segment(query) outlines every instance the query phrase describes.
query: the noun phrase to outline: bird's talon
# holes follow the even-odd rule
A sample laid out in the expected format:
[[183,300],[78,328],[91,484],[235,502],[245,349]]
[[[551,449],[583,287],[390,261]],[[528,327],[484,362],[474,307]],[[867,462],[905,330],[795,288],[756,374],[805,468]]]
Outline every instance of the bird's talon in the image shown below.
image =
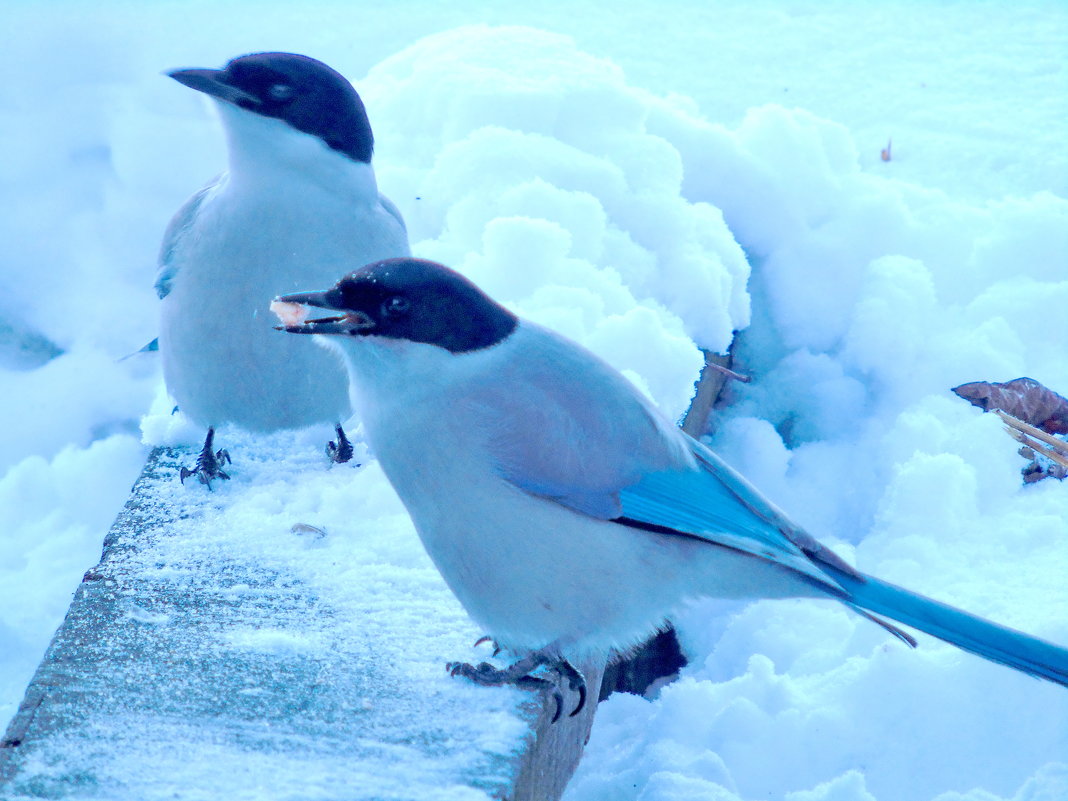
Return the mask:
[[337,442],[331,441],[327,443],[326,448],[327,455],[331,462],[339,464],[350,461],[354,453],[354,449],[350,441],[345,434],[341,425],[335,425],[335,430],[337,437]]
[[[587,704],[587,687],[583,676],[571,664],[557,656],[540,651],[531,654],[507,668],[499,669],[487,662],[482,662],[477,665],[466,663],[447,663],[446,668],[451,676],[461,676],[483,686],[499,686],[510,684],[523,688],[550,691],[556,707],[550,723],[555,723],[561,717],[563,708],[563,695],[557,683],[530,673],[543,665],[562,679],[566,679],[570,690],[577,692],[580,698],[568,717],[575,717]],[[484,642],[490,638],[481,638],[476,645]]]
[[516,685],[527,689],[547,691],[549,693],[554,703],[554,712],[549,725],[555,724],[560,719],[563,708],[563,695],[559,688],[552,683],[544,679],[528,676],[518,680]]
[[516,686],[524,689],[544,691],[548,692],[552,697],[555,706],[553,715],[550,721],[550,725],[556,723],[561,717],[563,706],[563,696],[560,690],[551,682],[541,678],[532,676],[524,676],[515,681]]
[[[564,658],[546,664],[560,677],[566,679],[570,690],[578,693],[579,697],[575,706],[568,716],[575,717],[585,707],[587,700],[587,688],[585,680],[581,673]],[[552,722],[555,723],[560,717],[562,702],[562,695],[557,688],[555,695],[558,696],[557,710]],[[550,683],[555,688],[555,684]]]
[[476,640],[473,646],[476,648],[485,643],[491,643],[493,646],[492,656],[496,657],[502,652],[502,648],[495,639],[487,635],[485,635]]
[[550,725],[555,724],[560,718],[563,706],[563,696],[560,690],[554,687],[552,693],[555,704],[555,709],[554,714],[550,722]]
[[[579,695],[579,700],[575,707],[569,715],[569,717],[575,717],[585,706],[587,698],[587,689],[584,682],[578,689]],[[573,686],[572,689],[576,689]]]
[[198,456],[194,469],[190,470],[183,466],[180,470],[180,481],[183,485],[186,478],[195,475],[201,483],[211,490],[211,480],[217,478],[223,480],[229,480],[230,476],[220,468],[222,463],[232,463],[229,453],[224,449],[213,451],[214,428],[209,428],[204,445]]
[[480,678],[479,668],[468,663],[460,662],[447,663],[446,668],[450,675],[454,677],[461,676],[477,683],[481,683]]
[[585,680],[581,673],[565,660],[561,660],[558,664],[554,665],[555,670],[562,676],[567,679],[569,687],[572,691],[577,691],[579,695],[579,699],[574,709],[569,713],[569,717],[575,717],[584,707],[587,700],[587,688]]

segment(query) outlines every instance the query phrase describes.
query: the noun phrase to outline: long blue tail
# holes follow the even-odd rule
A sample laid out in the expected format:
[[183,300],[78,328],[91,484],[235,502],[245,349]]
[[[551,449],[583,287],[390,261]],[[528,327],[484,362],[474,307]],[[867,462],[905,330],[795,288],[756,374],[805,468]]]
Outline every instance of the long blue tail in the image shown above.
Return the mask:
[[1068,649],[992,622],[894,585],[869,576],[853,576],[821,561],[820,565],[848,592],[847,603],[914,628],[992,661],[1009,666],[1028,674],[1068,686]]

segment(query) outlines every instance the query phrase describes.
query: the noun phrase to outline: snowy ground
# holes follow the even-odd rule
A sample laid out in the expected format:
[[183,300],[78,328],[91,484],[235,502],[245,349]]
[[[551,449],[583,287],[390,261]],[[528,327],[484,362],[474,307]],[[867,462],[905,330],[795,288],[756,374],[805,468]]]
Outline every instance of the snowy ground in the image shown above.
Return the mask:
[[[714,445],[804,525],[868,571],[1058,642],[1068,643],[1067,489],[1051,481],[1021,488],[1015,448],[997,423],[947,393],[957,383],[1031,376],[1064,393],[1068,388],[1068,155],[1068,10],[1063,3],[672,3],[631,11],[610,4],[553,2],[523,10],[458,0],[353,10],[350,4],[6,3],[0,28],[2,182],[0,301],[0,515],[0,719],[9,715],[146,454],[139,420],[158,399],[159,374],[151,356],[116,361],[154,336],[153,254],[170,213],[224,164],[222,137],[204,100],[159,74],[166,68],[219,65],[243,51],[285,49],[317,56],[352,78],[366,99],[376,133],[378,181],[408,218],[414,252],[460,268],[514,308],[583,342],[632,376],[672,416],[685,409],[701,347],[723,348],[740,327],[739,363],[756,378],[717,417]],[[604,705],[568,800],[1032,801],[1068,797],[1068,704],[1064,692],[926,640],[909,652],[842,608],[808,602],[729,606],[708,601],[684,611],[678,623],[692,666],[654,702],[618,695]],[[146,427],[148,441],[195,439],[195,432],[155,415]],[[891,136],[893,159],[878,158]]]

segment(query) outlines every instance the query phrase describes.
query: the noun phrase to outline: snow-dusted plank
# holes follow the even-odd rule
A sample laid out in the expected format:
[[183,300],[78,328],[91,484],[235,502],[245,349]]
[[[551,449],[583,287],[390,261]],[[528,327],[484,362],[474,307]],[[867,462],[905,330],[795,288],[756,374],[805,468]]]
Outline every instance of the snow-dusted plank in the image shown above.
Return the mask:
[[516,689],[486,689],[446,676],[446,660],[486,658],[471,647],[478,634],[428,561],[381,473],[374,467],[325,469],[322,458],[282,437],[253,442],[230,435],[233,481],[215,483],[215,492],[178,484],[176,470],[191,454],[157,448],[108,536],[100,564],[88,572],[0,747],[0,795],[71,799],[239,798],[394,799],[552,799],[561,792],[581,753],[594,711],[549,727],[542,698]]

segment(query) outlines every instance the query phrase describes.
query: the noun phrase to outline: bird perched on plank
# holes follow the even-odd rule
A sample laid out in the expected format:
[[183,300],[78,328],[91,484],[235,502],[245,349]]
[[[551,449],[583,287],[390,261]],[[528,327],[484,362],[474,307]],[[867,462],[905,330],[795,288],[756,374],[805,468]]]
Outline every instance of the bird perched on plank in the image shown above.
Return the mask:
[[159,342],[166,385],[181,412],[208,430],[205,445],[193,470],[182,469],[182,478],[193,474],[210,487],[212,478],[228,478],[220,463],[229,457],[213,448],[214,427],[228,423],[258,433],[325,423],[336,426],[337,441],[327,446],[332,460],[345,462],[353,453],[341,425],[351,414],[344,363],[334,353],[293,342],[279,343],[265,308],[264,287],[275,291],[327,284],[352,265],[410,253],[405,226],[397,207],[379,193],[372,164],[373,134],[360,96],[343,76],[318,60],[290,53],[257,53],[233,59],[222,69],[181,69],[168,73],[173,79],[214,99],[227,137],[229,169],[194,196],[176,213],[163,238],[156,288],[162,302]]
[[[434,262],[404,258],[376,262],[346,276],[330,290],[283,295],[271,305],[291,334],[319,334],[345,356],[352,380],[352,395],[370,443],[439,571],[469,613],[496,642],[521,656],[510,668],[455,663],[450,670],[482,684],[525,683],[541,665],[558,670],[582,696],[582,679],[568,661],[625,649],[643,641],[684,601],[703,596],[738,598],[828,597],[839,600],[911,646],[916,640],[883,617],[923,631],[985,658],[1063,685],[1068,684],[1068,651],[858,572],[796,525],[712,451],[671,424],[622,375],[577,344],[511,313],[458,273]],[[327,316],[308,319],[309,307],[325,309]]]

